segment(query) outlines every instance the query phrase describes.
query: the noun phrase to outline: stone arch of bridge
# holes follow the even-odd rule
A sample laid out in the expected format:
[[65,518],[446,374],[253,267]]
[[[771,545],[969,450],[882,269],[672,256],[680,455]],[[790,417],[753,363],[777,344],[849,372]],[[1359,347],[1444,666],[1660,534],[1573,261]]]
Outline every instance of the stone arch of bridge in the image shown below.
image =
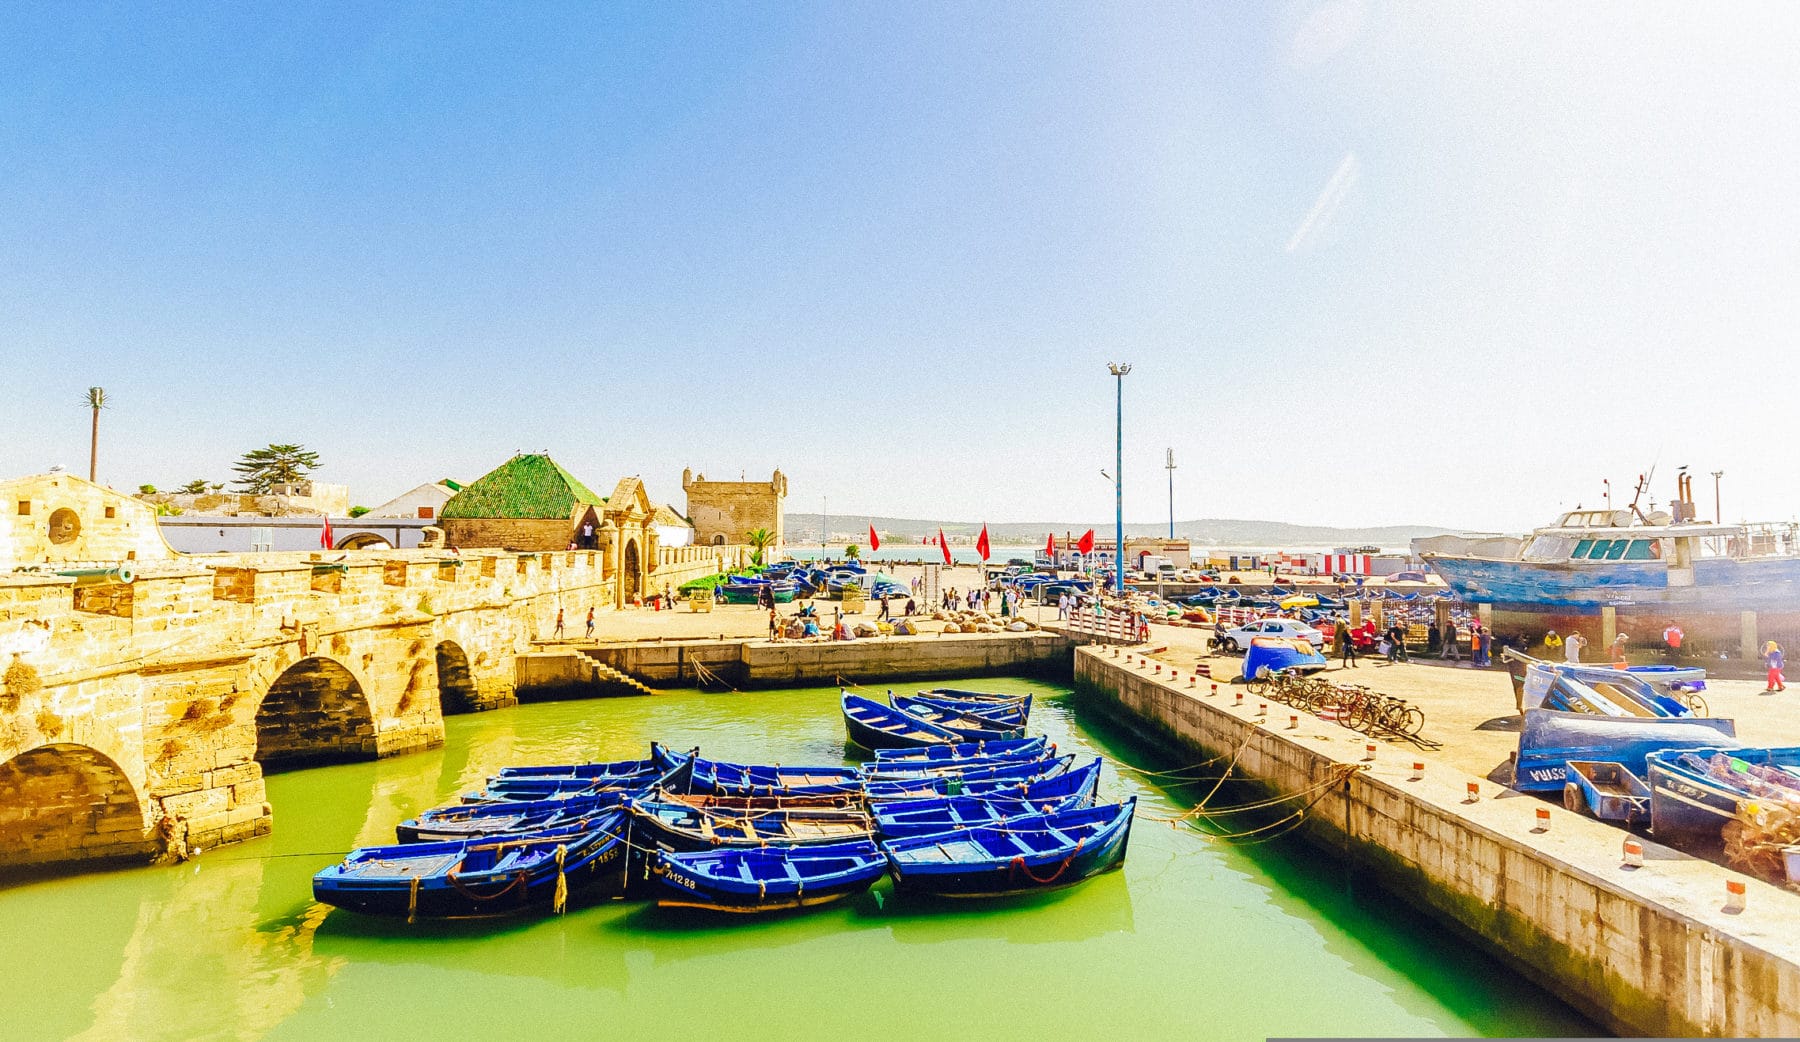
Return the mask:
[[382,535],[366,532],[361,532],[350,535],[338,541],[335,549],[342,550],[375,549],[392,549],[392,543]]
[[289,665],[273,682],[259,704],[256,717],[257,739],[256,758],[266,769],[375,758],[377,747],[372,710],[361,683],[347,667],[326,656],[311,656]]
[[54,743],[27,750],[0,764],[0,867],[12,867],[29,861],[35,864],[67,860],[141,856],[149,852],[142,805],[136,786],[115,760],[88,746],[71,743]]
[[476,711],[477,706],[477,690],[472,676],[468,656],[456,641],[446,640],[437,644],[435,653],[440,709],[445,716]]

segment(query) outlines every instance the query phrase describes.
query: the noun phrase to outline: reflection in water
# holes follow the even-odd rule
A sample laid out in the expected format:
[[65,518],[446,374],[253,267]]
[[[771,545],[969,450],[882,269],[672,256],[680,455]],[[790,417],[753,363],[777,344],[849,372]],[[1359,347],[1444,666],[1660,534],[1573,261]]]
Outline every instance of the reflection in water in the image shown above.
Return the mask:
[[[313,903],[309,876],[354,845],[391,842],[393,824],[474,788],[504,764],[644,757],[651,737],[723,759],[838,764],[844,739],[835,688],[728,695],[689,693],[533,706],[450,718],[445,747],[399,758],[280,773],[267,782],[277,821],[273,837],[208,853],[189,865],[85,876],[0,891],[0,947],[33,955],[0,976],[1,1037],[105,1039],[320,1039],[541,1034],[647,1034],[680,1023],[729,1027],[735,1038],[827,1039],[903,1025],[913,1038],[1043,1038],[1046,1026],[1192,1038],[1200,993],[1232,995],[1231,1004],[1204,1004],[1208,1036],[1251,1039],[1273,1034],[1589,1033],[1590,1025],[1384,899],[1344,895],[1342,870],[1308,848],[1284,842],[1241,851],[1156,822],[1196,798],[1191,790],[1108,769],[1101,786],[1107,798],[1138,793],[1141,810],[1126,867],[1062,892],[999,903],[927,903],[894,895],[888,882],[850,903],[768,920],[697,918],[636,903],[577,904],[567,916],[417,924],[355,916]],[[1032,724],[1069,752],[1151,764],[1154,756],[1101,724],[1075,715],[1062,691],[1033,681],[978,681],[966,685],[1039,694]],[[1006,1002],[981,997],[994,980],[1005,980]],[[971,996],[969,1002],[922,1001],[942,995]]]

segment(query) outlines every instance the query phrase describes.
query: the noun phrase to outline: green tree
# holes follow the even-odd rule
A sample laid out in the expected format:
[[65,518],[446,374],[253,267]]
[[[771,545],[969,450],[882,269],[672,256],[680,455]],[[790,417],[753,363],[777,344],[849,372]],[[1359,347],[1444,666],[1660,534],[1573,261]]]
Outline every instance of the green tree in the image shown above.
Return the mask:
[[289,484],[304,480],[309,472],[320,466],[317,452],[308,451],[298,444],[272,444],[268,447],[247,452],[233,468],[238,474],[236,481],[241,491],[252,494],[268,494],[276,484]]
[[183,494],[192,494],[197,495],[207,493],[210,484],[204,479],[194,479],[179,487],[176,491]]
[[849,544],[845,550],[845,555],[848,560],[857,560],[860,556],[860,547],[855,544]]
[[764,554],[766,549],[774,543],[774,534],[765,528],[757,528],[746,532],[745,539],[752,550],[751,560],[754,565],[761,566],[764,562]]
[[359,505],[349,508],[348,516],[352,518],[358,518],[367,514],[371,509],[370,507]]
[[106,397],[103,388],[96,386],[88,388],[84,401],[92,413],[92,419],[90,443],[90,469],[89,480],[94,483],[97,479],[97,445],[99,416],[101,409],[106,408]]
[[153,484],[143,484],[138,487],[138,491],[140,495],[148,496],[157,494],[158,490]]

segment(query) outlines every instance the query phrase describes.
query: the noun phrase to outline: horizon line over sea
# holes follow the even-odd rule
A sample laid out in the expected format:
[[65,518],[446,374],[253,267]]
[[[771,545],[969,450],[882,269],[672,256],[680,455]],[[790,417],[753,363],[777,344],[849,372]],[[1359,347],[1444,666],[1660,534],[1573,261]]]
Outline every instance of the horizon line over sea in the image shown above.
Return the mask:
[[[883,562],[906,562],[939,559],[940,553],[934,544],[888,543],[875,551],[859,544],[859,560]],[[1221,546],[1202,548],[1209,553],[1264,556],[1280,553],[1303,554],[1336,552],[1341,548],[1321,545],[1271,546]],[[832,544],[828,547],[787,545],[781,557],[810,562],[820,558],[841,559],[848,542]],[[1030,561],[1042,544],[1008,544],[992,543],[988,563],[1003,564],[1014,557]],[[980,563],[980,558],[974,547],[953,545],[950,550],[955,565],[974,565]],[[1381,547],[1381,554],[1410,554],[1410,547]]]

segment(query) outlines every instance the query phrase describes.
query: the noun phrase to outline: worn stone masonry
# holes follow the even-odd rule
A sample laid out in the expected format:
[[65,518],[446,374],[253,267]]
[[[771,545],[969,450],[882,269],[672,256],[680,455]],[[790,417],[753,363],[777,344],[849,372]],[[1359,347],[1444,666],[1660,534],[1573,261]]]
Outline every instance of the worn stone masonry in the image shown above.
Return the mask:
[[[8,505],[22,521],[54,516],[61,495],[96,542],[67,542],[82,560],[40,555],[38,569],[0,575],[0,868],[136,860],[265,835],[274,823],[262,780],[265,768],[394,755],[442,743],[445,715],[513,704],[514,658],[551,633],[558,610],[575,626],[591,606],[605,610],[617,601],[616,579],[596,552],[371,551],[180,557],[141,530],[145,519],[126,501],[65,475]],[[660,552],[650,580],[674,585],[714,570],[716,555],[679,548]],[[131,582],[96,560],[103,548],[130,551]],[[107,538],[109,520],[134,531]]]

